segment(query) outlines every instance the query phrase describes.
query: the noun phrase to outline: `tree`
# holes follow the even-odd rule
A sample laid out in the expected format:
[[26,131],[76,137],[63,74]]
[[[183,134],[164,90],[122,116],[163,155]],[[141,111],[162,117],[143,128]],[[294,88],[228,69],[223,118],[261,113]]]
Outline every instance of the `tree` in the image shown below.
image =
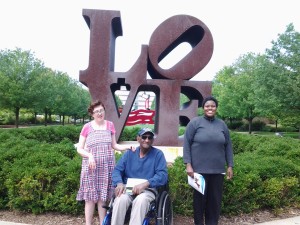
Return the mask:
[[39,60],[35,58],[33,54],[29,51],[24,51],[19,48],[14,49],[16,50],[0,50],[0,74],[1,78],[0,93],[0,105],[4,108],[9,109],[14,111],[15,115],[15,124],[17,129],[19,125],[19,113],[21,108],[27,108],[33,103],[35,99],[32,99],[32,95],[29,90],[31,85],[34,81],[40,74],[44,67],[43,63]]
[[255,101],[254,97],[256,87],[253,86],[254,76],[258,62],[258,57],[253,53],[248,53],[238,58],[236,62],[232,66],[224,68],[217,76],[213,84],[213,91],[218,98],[221,104],[218,110],[223,117],[230,118],[242,118],[246,119],[249,123],[249,132],[251,135],[252,129],[252,123],[253,119],[257,116],[255,109]]
[[73,81],[75,82],[71,83],[70,109],[71,114],[69,115],[73,116],[74,122],[75,125],[76,123],[77,118],[78,118],[82,119],[82,123],[84,123],[85,119],[88,115],[87,109],[91,101],[91,97],[89,92],[87,91],[89,90],[84,89],[80,83]]
[[78,111],[78,115],[82,118],[82,122],[84,123],[86,117],[89,116],[87,109],[89,105],[91,102],[91,96],[88,90],[87,90],[81,87],[83,86],[77,86],[81,88],[79,89],[78,90],[79,96],[77,104],[78,108],[77,113]]
[[234,104],[234,99],[235,81],[234,83],[235,75],[235,68],[232,66],[225,66],[222,70],[217,73],[216,77],[213,81],[213,85],[212,92],[214,96],[218,99],[219,103],[218,110],[217,112],[220,117],[225,119],[228,118],[231,124],[233,120],[243,118],[243,116],[237,108],[238,106]]
[[66,115],[72,115],[73,112],[74,114],[74,105],[75,105],[77,101],[74,97],[74,84],[70,77],[66,74],[62,72],[58,71],[55,74],[55,86],[54,100],[55,104],[54,104],[52,109],[54,113],[60,115],[62,118],[62,123],[64,126],[64,120]]
[[[53,72],[52,70],[48,68],[44,68],[39,75],[31,84],[29,88],[29,91],[31,95],[31,99],[35,99],[34,100],[29,106],[28,104],[28,109],[31,110],[34,115],[36,121],[36,119],[37,115],[43,113],[45,110],[45,108],[49,108],[49,105],[53,102],[53,98],[52,98],[54,90],[53,89]],[[45,124],[47,120],[45,116]]]
[[[299,98],[300,94],[300,33],[295,31],[293,24],[289,24],[286,29],[285,33],[278,35],[278,39],[276,41],[272,41],[273,45],[271,49],[266,49],[266,55],[267,57],[273,65],[272,72],[272,78],[264,76],[264,78],[267,82],[268,86],[269,94],[273,96],[277,104],[281,107],[281,111],[284,113],[284,117],[289,117],[295,118],[294,124],[295,124],[299,124],[299,120],[300,108],[300,102]],[[300,137],[300,126],[298,125],[299,135]]]
[[282,110],[282,106],[278,100],[276,93],[272,93],[275,84],[282,85],[276,82],[276,70],[274,65],[265,55],[261,55],[259,59],[259,65],[256,67],[254,83],[252,84],[256,87],[255,94],[253,97],[255,101],[255,109],[260,115],[269,119],[275,120],[276,124],[276,131],[277,129],[277,125],[280,118],[284,117],[284,113]]

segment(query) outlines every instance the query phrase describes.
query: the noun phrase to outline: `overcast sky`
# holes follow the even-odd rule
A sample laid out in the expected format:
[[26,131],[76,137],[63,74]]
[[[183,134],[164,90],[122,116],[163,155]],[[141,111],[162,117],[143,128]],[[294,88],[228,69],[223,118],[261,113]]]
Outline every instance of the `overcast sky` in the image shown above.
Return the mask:
[[133,65],[140,53],[142,45],[148,45],[152,33],[158,25],[171,16],[185,14],[196,17],[206,24],[211,31],[214,41],[214,50],[212,58],[208,64],[193,80],[212,80],[218,71],[224,67],[230,65],[240,56],[248,52],[263,53],[266,48],[271,48],[271,40],[276,40],[279,33],[283,33],[290,22],[294,24],[296,31],[300,32],[299,0],[209,0],[155,0],[149,1],[127,0],[15,0],[0,1],[0,49],[14,49],[18,47],[24,50],[31,50],[37,58],[43,61],[47,67],[60,71],[65,72],[74,79],[79,80],[79,71],[87,68],[89,49],[89,30],[82,15],[82,9],[107,9],[120,11],[123,32],[123,36],[118,38],[116,44],[116,54],[115,71],[121,72],[126,71]]

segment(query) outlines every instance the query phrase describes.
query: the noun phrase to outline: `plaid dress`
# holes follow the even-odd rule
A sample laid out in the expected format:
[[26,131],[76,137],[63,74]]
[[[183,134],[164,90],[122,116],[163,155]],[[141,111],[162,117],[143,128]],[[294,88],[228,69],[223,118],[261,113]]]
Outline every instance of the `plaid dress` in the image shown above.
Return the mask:
[[114,151],[111,146],[112,138],[111,140],[112,131],[114,128],[113,122],[107,121],[107,130],[97,130],[92,127],[91,123],[88,123],[89,129],[88,134],[86,138],[86,148],[93,154],[96,164],[96,169],[93,170],[89,168],[88,158],[84,157],[82,159],[82,165],[80,181],[80,186],[79,190],[77,194],[76,200],[81,201],[81,200],[97,202],[99,200],[106,201],[111,198],[113,192],[112,181],[112,172],[114,168],[115,164],[115,160]]

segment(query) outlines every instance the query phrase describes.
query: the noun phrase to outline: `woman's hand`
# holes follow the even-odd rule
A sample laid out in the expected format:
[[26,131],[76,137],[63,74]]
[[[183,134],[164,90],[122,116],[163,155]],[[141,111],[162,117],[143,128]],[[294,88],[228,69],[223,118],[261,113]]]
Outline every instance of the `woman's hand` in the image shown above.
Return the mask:
[[96,167],[96,163],[94,158],[92,154],[90,154],[88,158],[89,168],[94,170]]
[[186,169],[187,175],[193,178],[194,178],[194,172],[192,167],[190,163],[187,163],[186,165]]
[[132,151],[133,152],[135,152],[136,148],[137,147],[132,146],[131,145],[128,149]]
[[227,180],[231,180],[233,177],[233,168],[232,167],[228,167],[227,170]]

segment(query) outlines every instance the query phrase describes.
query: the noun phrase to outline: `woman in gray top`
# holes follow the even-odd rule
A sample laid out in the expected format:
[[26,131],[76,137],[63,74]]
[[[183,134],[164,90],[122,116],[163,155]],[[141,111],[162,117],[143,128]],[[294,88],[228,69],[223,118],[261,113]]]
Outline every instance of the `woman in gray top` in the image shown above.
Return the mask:
[[194,189],[193,198],[194,220],[195,225],[204,225],[204,219],[206,225],[217,225],[221,209],[224,176],[226,173],[226,166],[227,168],[227,179],[231,179],[233,176],[233,151],[229,131],[227,126],[224,121],[215,117],[218,105],[218,101],[213,97],[211,96],[204,99],[202,106],[204,110],[204,116],[193,118],[186,127],[184,138],[183,159],[186,166],[186,173],[193,178],[194,172],[199,173],[203,176],[206,182],[205,192],[204,195]]

